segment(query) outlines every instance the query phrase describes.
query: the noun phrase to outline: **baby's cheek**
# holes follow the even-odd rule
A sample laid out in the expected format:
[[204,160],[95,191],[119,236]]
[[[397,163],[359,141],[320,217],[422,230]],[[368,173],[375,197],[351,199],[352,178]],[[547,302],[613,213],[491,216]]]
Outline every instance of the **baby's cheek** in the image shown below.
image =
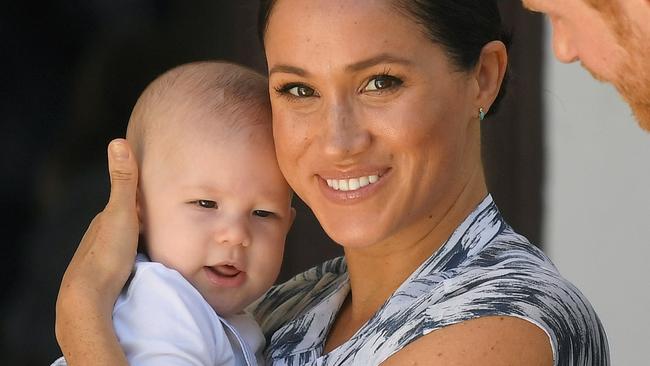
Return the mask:
[[159,262],[168,268],[176,271],[191,282],[191,279],[198,276],[198,272],[202,269],[202,265],[195,259],[190,250],[180,248],[176,245],[164,243],[160,243],[157,245],[151,245],[149,251],[150,259],[155,262]]
[[257,256],[257,266],[259,270],[260,279],[262,282],[262,286],[270,287],[275,281],[280,271],[282,263],[284,245],[279,245],[276,243],[267,243],[265,250]]

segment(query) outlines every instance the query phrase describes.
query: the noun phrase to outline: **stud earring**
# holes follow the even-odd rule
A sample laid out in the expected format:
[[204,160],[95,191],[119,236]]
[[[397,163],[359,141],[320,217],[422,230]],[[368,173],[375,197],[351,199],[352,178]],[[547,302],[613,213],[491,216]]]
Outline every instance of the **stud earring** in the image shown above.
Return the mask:
[[485,119],[485,115],[486,115],[483,108],[481,107],[480,106],[478,116],[480,121],[483,121]]

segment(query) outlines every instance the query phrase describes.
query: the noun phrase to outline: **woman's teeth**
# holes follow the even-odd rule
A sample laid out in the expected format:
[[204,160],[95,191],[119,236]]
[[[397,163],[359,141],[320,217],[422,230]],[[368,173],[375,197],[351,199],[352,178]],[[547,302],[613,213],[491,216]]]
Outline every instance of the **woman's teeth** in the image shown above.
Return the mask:
[[354,191],[366,186],[370,184],[376,183],[379,179],[379,175],[372,175],[368,176],[363,176],[358,178],[342,179],[327,179],[327,185],[335,190],[346,191]]

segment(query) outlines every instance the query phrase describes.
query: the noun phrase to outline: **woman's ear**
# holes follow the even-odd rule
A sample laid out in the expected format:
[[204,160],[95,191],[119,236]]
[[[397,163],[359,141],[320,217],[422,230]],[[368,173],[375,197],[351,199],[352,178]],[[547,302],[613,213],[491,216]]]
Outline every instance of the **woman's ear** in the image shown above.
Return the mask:
[[481,52],[474,74],[478,87],[478,93],[476,97],[476,109],[481,108],[487,113],[498,94],[504,78],[508,63],[508,59],[506,47],[502,41],[491,41],[484,46]]

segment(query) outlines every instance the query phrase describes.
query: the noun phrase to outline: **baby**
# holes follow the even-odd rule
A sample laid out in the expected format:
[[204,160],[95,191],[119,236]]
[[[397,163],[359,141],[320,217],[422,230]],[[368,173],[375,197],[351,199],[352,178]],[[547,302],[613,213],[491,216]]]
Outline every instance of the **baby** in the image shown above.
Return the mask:
[[[286,235],[294,218],[290,190],[277,165],[274,149],[266,78],[252,71],[229,63],[201,62],[179,66],[165,73],[150,84],[138,100],[129,122],[127,137],[138,159],[140,170],[138,209],[143,240],[141,248],[149,257],[139,254],[132,277],[114,306],[113,322],[120,343],[131,365],[254,365],[262,361],[261,355],[265,342],[257,323],[243,309],[266,292],[275,281],[280,269]],[[62,358],[53,365],[65,364]]]

